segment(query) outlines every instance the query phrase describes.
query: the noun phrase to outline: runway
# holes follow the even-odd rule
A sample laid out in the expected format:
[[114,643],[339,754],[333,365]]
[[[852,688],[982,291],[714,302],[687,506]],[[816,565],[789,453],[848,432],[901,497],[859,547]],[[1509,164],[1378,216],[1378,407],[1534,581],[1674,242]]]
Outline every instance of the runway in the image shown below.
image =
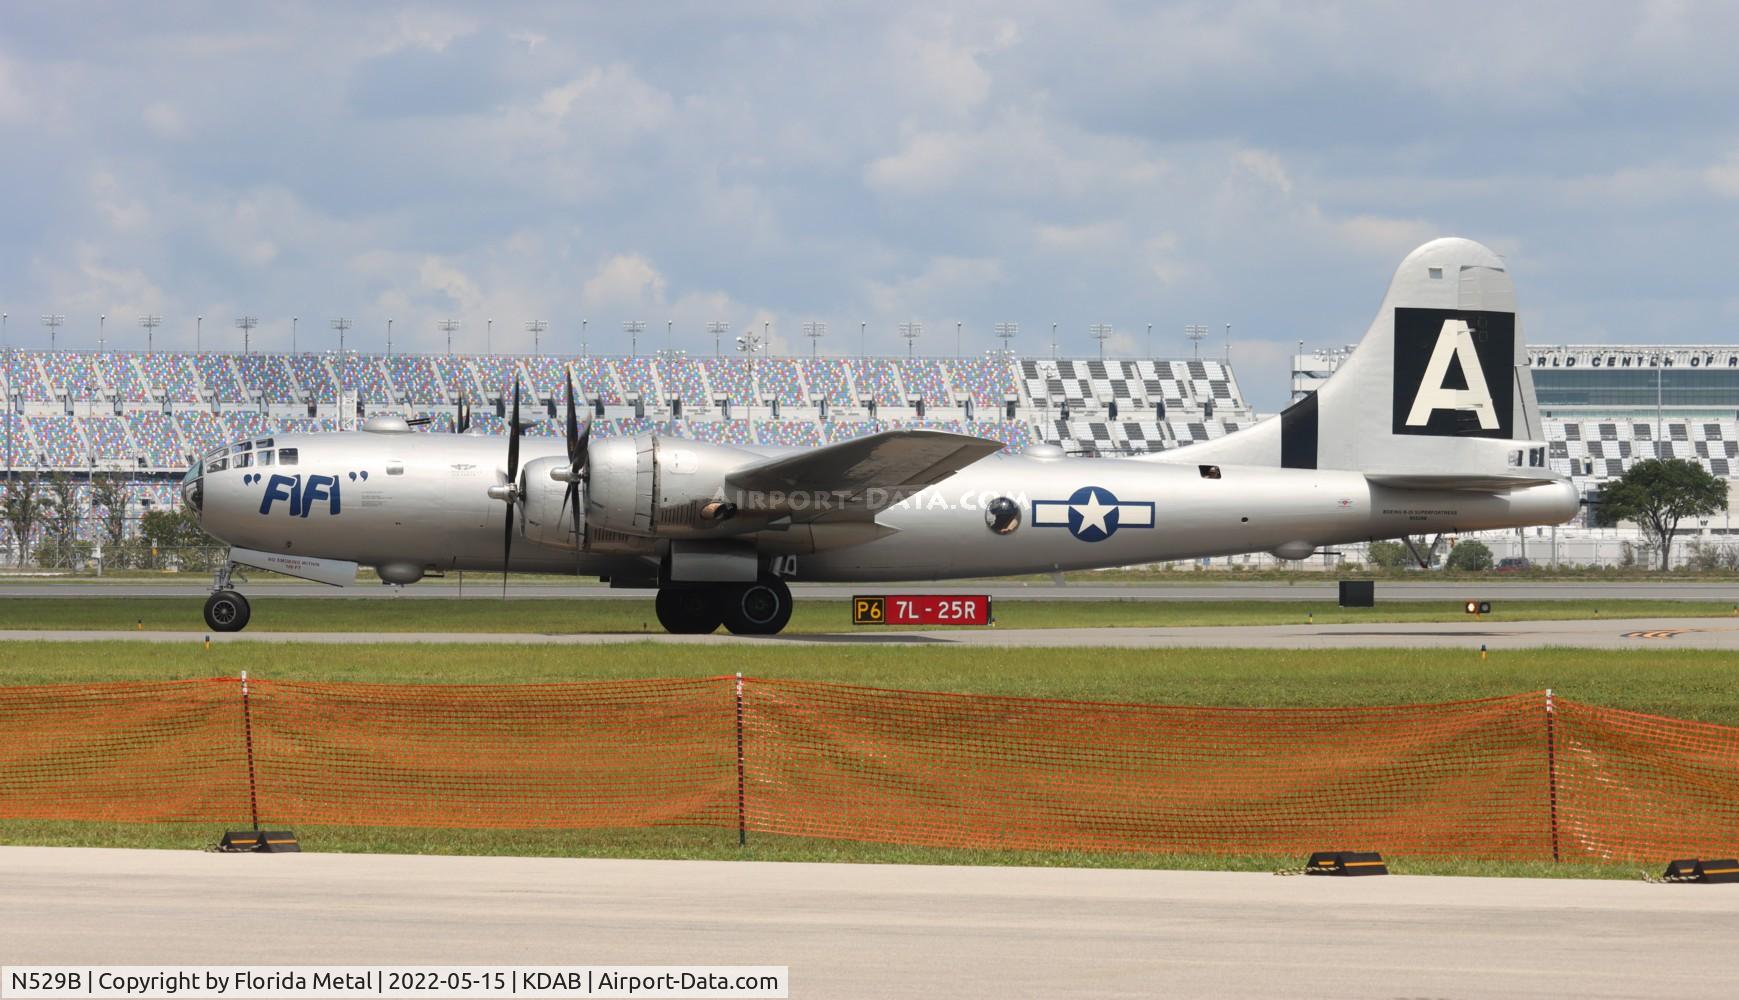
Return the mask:
[[[798,598],[843,600],[855,594],[902,593],[988,595],[994,600],[1094,601],[1115,600],[1173,601],[1336,601],[1337,581],[1327,578],[1293,584],[1212,579],[1207,582],[1056,583],[1049,581],[912,582],[860,584],[796,583],[791,588]],[[1739,585],[1727,583],[1673,582],[1656,583],[1510,582],[1497,580],[1458,582],[1378,581],[1377,600],[1458,601],[1471,597],[1499,600],[1599,600],[1638,599],[1698,601],[1739,601]],[[243,584],[238,588],[251,598],[308,597],[374,599],[501,599],[500,576],[471,576],[461,588],[453,578],[399,588],[370,583],[341,588],[281,580]],[[0,597],[186,597],[204,599],[209,592],[209,578],[191,573],[186,581],[21,580],[15,577],[0,583]],[[521,599],[650,599],[652,590],[620,589],[578,580],[552,583],[510,582],[509,595]]]
[[417,632],[350,633],[249,631],[230,633],[75,630],[0,630],[0,641],[105,641],[157,643],[299,643],[348,645],[378,643],[481,644],[592,646],[642,642],[688,645],[736,646],[751,645],[990,647],[1053,648],[1065,647],[1164,648],[1194,647],[1287,649],[1423,647],[1502,650],[1553,647],[1648,650],[1674,648],[1739,650],[1739,618],[1640,618],[1537,622],[1472,621],[1319,625],[1000,629],[925,631],[889,631],[867,626],[853,632],[792,634],[770,637],[733,636],[723,631],[707,635],[672,635],[661,632],[548,634],[542,633]]
[[1729,997],[1735,981],[1731,954],[1714,943],[1739,937],[1739,887],[1604,881],[1402,877],[1347,879],[1198,872],[346,855],[234,856],[187,852],[0,847],[0,960],[8,964],[762,964],[791,966],[791,996],[800,998],[1266,996],[1376,997],[1431,996]]

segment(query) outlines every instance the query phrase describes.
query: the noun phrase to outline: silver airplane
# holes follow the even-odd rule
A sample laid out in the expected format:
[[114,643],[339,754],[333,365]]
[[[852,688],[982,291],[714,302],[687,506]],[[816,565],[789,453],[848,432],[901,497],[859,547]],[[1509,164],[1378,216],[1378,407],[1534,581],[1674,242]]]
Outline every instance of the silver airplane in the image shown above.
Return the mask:
[[234,570],[249,566],[336,585],[355,581],[359,565],[398,585],[454,570],[594,575],[614,586],[655,588],[658,620],[671,633],[777,634],[793,612],[789,581],[883,581],[958,578],[1078,570],[1262,551],[1295,560],[1337,543],[1561,523],[1576,513],[1579,499],[1568,479],[1550,472],[1509,276],[1500,257],[1476,242],[1450,238],[1429,242],[1404,258],[1364,339],[1321,389],[1248,429],[1184,448],[1130,457],[1070,458],[1049,444],[1007,454],[999,442],[932,429],[890,430],[816,448],[778,449],[713,444],[652,433],[594,440],[575,414],[573,381],[568,379],[564,438],[522,438],[516,385],[508,435],[414,433],[404,419],[378,415],[353,432],[275,435],[214,449],[186,472],[181,489],[207,532],[232,545],[204,611],[211,629],[235,632],[249,622],[249,602],[231,586]]

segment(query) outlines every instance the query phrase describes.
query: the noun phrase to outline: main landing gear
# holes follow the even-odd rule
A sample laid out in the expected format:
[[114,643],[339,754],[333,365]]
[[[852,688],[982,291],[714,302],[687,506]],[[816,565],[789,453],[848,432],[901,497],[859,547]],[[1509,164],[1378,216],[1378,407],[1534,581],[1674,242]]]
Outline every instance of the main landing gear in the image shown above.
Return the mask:
[[251,607],[243,595],[232,589],[231,576],[237,564],[227,561],[214,572],[213,589],[204,606],[204,618],[208,627],[217,632],[237,632],[245,628],[251,618]]
[[656,600],[657,619],[667,631],[676,634],[710,634],[722,624],[731,633],[741,635],[773,635],[781,631],[789,621],[793,606],[790,588],[775,575],[764,572],[756,582],[748,584],[672,585],[660,588]]

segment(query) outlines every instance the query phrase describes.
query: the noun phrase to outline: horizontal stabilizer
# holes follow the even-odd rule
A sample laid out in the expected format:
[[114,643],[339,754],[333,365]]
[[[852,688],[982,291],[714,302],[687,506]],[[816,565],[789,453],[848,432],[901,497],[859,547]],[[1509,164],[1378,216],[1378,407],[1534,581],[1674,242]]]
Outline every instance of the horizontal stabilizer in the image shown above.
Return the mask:
[[1000,441],[930,429],[895,429],[775,458],[733,471],[725,480],[733,490],[788,494],[807,492],[837,496],[849,503],[861,503],[868,492],[877,489],[890,503],[942,480],[1004,447]]

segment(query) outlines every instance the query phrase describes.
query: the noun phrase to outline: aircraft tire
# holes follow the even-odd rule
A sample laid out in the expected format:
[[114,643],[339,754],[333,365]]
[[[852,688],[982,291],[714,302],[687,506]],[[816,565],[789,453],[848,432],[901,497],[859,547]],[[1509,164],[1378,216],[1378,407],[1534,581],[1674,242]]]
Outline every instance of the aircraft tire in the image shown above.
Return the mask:
[[716,630],[722,622],[724,612],[720,595],[714,588],[698,587],[664,587],[659,589],[655,601],[656,614],[661,625],[668,632],[675,634],[707,634]]
[[204,618],[209,628],[219,632],[238,632],[245,628],[251,618],[251,608],[248,601],[239,593],[228,589],[211,594],[204,606]]
[[731,633],[741,635],[771,635],[779,633],[789,621],[793,608],[793,599],[788,586],[779,578],[770,574],[763,574],[755,583],[732,587],[727,590],[724,605],[723,623]]

